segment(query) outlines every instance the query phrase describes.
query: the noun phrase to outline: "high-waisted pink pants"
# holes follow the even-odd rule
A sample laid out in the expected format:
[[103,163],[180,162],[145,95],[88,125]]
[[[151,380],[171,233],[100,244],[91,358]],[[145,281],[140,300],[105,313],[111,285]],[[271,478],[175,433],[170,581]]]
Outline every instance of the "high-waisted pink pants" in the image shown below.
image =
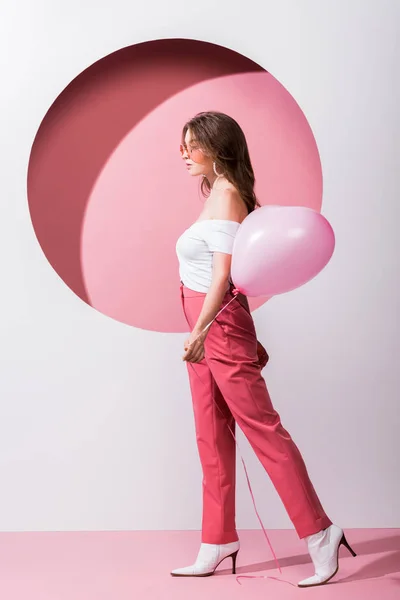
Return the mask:
[[[328,527],[332,523],[323,510],[299,450],[289,434],[283,427],[278,413],[274,410],[266,385],[257,362],[257,341],[253,317],[236,298],[216,319],[210,327],[205,343],[205,357],[201,363],[187,363],[194,411],[197,444],[203,472],[203,502],[202,543],[223,544],[238,540],[235,521],[235,486],[236,452],[235,441],[231,432],[235,432],[235,422],[239,425],[271,479],[300,538],[308,536]],[[184,312],[190,329],[194,327],[202,307],[205,294],[193,291],[181,285],[181,295]],[[230,289],[223,300],[221,307],[227,304],[233,297]]]

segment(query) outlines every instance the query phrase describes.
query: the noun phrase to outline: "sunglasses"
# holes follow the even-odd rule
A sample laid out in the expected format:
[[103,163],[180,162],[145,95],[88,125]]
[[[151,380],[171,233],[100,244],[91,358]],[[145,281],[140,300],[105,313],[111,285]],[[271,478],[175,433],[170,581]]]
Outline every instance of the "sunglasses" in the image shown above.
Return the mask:
[[194,162],[201,162],[204,156],[204,154],[202,150],[196,146],[192,147],[187,147],[182,144],[180,144],[180,153],[182,157],[183,157],[186,152],[188,156]]

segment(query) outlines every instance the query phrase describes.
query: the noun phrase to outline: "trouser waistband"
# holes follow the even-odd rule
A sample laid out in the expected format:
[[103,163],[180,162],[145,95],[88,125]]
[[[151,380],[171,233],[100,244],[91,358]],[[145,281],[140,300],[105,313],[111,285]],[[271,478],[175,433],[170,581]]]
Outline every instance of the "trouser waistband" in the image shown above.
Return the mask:
[[[185,286],[181,280],[180,284],[180,288],[182,297],[188,298],[195,297],[205,297],[207,293],[208,292],[201,292],[193,290]],[[233,283],[229,281],[229,286],[226,292],[226,294],[233,295],[233,290],[235,287]]]

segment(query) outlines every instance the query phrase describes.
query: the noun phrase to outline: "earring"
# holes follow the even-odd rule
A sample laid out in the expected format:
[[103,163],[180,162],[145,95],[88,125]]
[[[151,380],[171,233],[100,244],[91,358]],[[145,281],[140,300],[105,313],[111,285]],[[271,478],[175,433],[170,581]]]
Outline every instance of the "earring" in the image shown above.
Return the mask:
[[225,174],[223,173],[219,174],[216,169],[216,163],[214,160],[213,165],[213,170],[216,176],[219,177],[223,176]]

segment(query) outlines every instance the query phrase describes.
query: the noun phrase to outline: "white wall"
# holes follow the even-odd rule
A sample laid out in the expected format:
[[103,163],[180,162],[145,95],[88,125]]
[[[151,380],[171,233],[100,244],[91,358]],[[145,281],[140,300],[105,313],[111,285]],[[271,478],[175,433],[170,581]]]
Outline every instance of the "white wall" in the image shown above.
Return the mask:
[[[186,37],[217,43],[240,52],[267,68],[299,102],[314,131],[322,159],[324,179],[323,212],[335,229],[338,245],[332,262],[316,280],[295,292],[274,299],[254,314],[259,335],[271,354],[271,363],[264,372],[282,419],[303,452],[313,480],[332,519],[346,527],[399,527],[399,337],[398,227],[400,222],[398,149],[400,132],[399,35],[400,4],[395,0],[247,0],[206,0],[188,5],[176,0],[143,2],[91,0],[62,2],[58,0],[3,0],[0,17],[2,75],[1,112],[1,197],[0,235],[2,266],[0,374],[0,530],[172,529],[197,528],[200,522],[201,478],[195,443],[189,389],[180,355],[184,335],[167,335],[132,329],[95,312],[75,296],[51,269],[38,244],[30,222],[26,193],[26,172],[32,140],[48,107],[74,76],[98,59],[123,46],[164,37]],[[265,526],[272,528],[292,526],[274,490],[242,436],[241,443]],[[258,527],[242,472],[239,467],[238,496],[238,527]]]

